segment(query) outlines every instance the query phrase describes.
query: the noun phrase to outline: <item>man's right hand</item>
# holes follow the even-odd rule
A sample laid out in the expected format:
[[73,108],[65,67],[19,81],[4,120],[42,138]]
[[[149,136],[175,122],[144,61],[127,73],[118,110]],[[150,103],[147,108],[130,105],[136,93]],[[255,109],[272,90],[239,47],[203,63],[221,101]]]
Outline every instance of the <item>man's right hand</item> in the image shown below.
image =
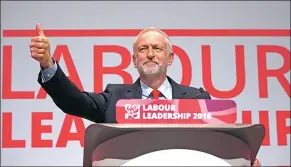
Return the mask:
[[50,50],[50,43],[47,37],[46,37],[40,24],[37,24],[36,27],[37,34],[38,36],[32,38],[31,40],[30,47],[31,57],[39,62],[41,67],[45,68],[49,68],[53,66],[54,64],[54,63],[51,57]]

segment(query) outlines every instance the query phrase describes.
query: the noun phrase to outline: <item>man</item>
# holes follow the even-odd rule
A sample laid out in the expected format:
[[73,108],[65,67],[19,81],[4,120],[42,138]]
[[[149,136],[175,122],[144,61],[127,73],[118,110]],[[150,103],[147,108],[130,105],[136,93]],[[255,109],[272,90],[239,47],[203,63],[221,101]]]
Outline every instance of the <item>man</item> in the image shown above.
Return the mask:
[[174,56],[171,43],[168,36],[160,30],[155,28],[148,28],[141,32],[136,38],[133,45],[133,53],[132,57],[134,66],[138,71],[140,76],[135,82],[134,84],[109,84],[102,93],[97,94],[92,92],[82,92],[67,78],[58,64],[51,56],[50,51],[50,44],[48,38],[47,39],[39,23],[36,27],[36,29],[38,36],[32,38],[30,46],[31,56],[40,63],[41,69],[39,74],[38,81],[54,102],[62,111],[68,114],[81,117],[97,123],[116,123],[115,113],[116,103],[119,99],[144,99],[148,98],[181,99],[195,98],[206,99],[210,99],[210,95],[201,88],[199,89],[185,86],[177,84],[174,80],[167,76],[167,68],[172,64]]
[[[148,98],[183,99],[195,98],[204,99],[209,99],[211,98],[209,94],[201,88],[199,89],[193,87],[189,87],[177,84],[174,80],[167,76],[167,68],[172,64],[174,56],[170,39],[163,31],[155,28],[148,28],[140,32],[137,36],[133,46],[133,53],[132,57],[134,66],[138,71],[140,76],[134,84],[109,84],[102,93],[97,94],[92,92],[82,92],[67,78],[58,64],[51,56],[50,51],[50,44],[48,38],[47,39],[39,23],[36,27],[36,29],[38,36],[32,38],[30,45],[31,57],[40,62],[41,70],[38,77],[38,81],[40,84],[53,100],[56,105],[64,112],[68,114],[81,117],[97,123],[116,123],[115,114],[115,108],[116,102],[120,99],[144,99]],[[253,165],[256,166],[260,166],[259,160],[256,160]]]

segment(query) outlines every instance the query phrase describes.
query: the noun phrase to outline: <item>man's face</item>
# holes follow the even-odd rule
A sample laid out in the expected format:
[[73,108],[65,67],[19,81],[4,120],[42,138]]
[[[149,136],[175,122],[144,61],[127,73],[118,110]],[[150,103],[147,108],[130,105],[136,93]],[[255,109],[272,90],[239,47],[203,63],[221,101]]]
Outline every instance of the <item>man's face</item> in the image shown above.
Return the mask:
[[154,31],[149,31],[144,33],[140,36],[136,42],[135,47],[135,55],[133,55],[133,61],[134,65],[137,69],[141,76],[142,75],[153,75],[166,73],[167,69],[168,66],[172,64],[173,59],[173,55],[169,50],[166,41],[166,37],[162,34],[158,32]]

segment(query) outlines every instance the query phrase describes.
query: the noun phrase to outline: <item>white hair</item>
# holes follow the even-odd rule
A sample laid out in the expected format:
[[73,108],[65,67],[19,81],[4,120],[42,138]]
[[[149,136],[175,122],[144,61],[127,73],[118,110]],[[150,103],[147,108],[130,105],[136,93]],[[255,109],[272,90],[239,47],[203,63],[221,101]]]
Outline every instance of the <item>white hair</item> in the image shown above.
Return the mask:
[[135,54],[135,46],[138,39],[141,35],[148,31],[155,31],[160,33],[166,37],[167,48],[170,53],[172,53],[173,49],[172,50],[172,45],[171,41],[169,37],[166,33],[159,29],[154,27],[149,27],[147,28],[142,30],[136,37],[133,44],[133,51]]

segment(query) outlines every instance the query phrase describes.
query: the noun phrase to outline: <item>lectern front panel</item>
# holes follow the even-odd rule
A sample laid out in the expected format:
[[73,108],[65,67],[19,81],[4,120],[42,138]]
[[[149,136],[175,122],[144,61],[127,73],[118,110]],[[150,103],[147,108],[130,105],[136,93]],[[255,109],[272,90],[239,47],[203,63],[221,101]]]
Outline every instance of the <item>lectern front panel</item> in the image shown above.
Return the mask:
[[[212,155],[219,158],[232,166],[250,166],[250,151],[246,143],[239,139],[231,135],[222,132],[212,131],[170,130],[172,131],[162,130],[150,130],[148,131],[137,131],[121,135],[110,139],[102,143],[94,150],[92,158],[93,162],[92,166],[120,166],[132,160],[150,153],[162,150],[170,150],[174,149],[185,150],[184,154],[188,154],[186,150],[193,150]],[[193,157],[190,165],[198,165],[194,162],[198,162],[197,157]],[[213,164],[206,160],[204,165],[214,166]],[[151,165],[148,162],[143,162],[143,166]],[[164,166],[167,166],[167,162],[165,162]]]

